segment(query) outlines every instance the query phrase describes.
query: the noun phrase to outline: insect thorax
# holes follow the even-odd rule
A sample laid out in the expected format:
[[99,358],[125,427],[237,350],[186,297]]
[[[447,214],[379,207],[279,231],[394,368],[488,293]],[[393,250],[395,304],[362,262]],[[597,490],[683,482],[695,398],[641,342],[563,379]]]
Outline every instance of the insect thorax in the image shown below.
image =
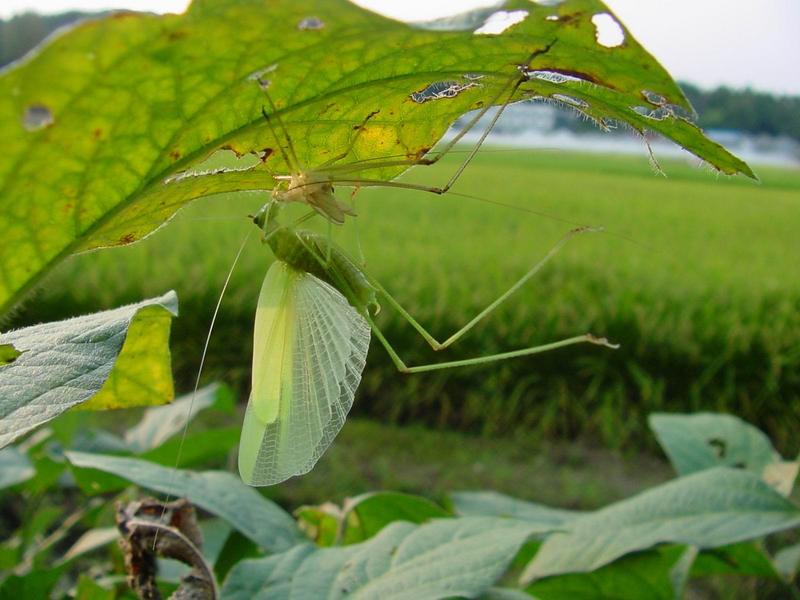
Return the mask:
[[[363,271],[340,249],[331,243],[327,237],[308,230],[295,231],[281,226],[271,234],[268,242],[276,258],[286,263],[298,271],[310,273],[332,285],[343,294],[355,308],[376,314],[379,309],[375,289],[369,282]],[[329,263],[324,263],[329,255]]]
[[286,203],[297,202],[308,204],[329,220],[337,224],[343,224],[346,215],[354,216],[355,212],[347,205],[340,202],[335,198],[334,189],[331,178],[324,173],[313,171],[307,171],[286,176],[281,176],[277,178],[289,182],[286,190],[276,190],[272,195],[277,201]]

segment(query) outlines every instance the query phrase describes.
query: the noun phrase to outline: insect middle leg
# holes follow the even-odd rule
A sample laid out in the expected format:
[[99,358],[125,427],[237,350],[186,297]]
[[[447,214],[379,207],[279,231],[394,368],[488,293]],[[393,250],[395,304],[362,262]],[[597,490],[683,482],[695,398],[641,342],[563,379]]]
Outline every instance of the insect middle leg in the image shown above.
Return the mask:
[[[524,65],[518,65],[522,75],[509,78],[492,100],[474,114],[463,128],[449,141],[432,155],[409,161],[387,158],[367,159],[339,166],[332,166],[327,170],[334,174],[344,174],[373,169],[395,166],[433,165],[440,160],[463,139],[501,98],[506,97],[479,138],[460,165],[443,186],[423,186],[407,184],[397,184],[398,187],[404,187],[442,195],[449,191],[469,165],[505,110],[517,95],[520,87],[528,78],[527,74],[533,62],[538,56],[546,54],[556,42],[552,41],[545,46],[532,52]],[[383,183],[379,180],[360,180],[367,185],[379,185]],[[355,180],[348,180],[335,177],[336,182],[347,184],[357,183]]]

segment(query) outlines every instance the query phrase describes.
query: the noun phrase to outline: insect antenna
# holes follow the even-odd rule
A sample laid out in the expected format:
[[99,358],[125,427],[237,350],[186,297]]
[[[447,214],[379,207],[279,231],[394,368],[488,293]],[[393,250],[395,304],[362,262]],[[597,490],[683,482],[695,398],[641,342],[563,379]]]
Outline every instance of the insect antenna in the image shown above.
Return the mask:
[[[210,343],[211,338],[223,299],[231,280],[232,276],[246,245],[253,231],[249,230],[244,238],[237,252],[221,289],[212,317],[202,352],[200,363],[194,385],[183,429],[179,443],[174,467],[171,474],[168,488],[172,488],[178,471],[189,426],[199,385]],[[160,519],[163,520],[167,507],[173,496],[168,491]],[[158,532],[154,534],[153,548],[155,549],[157,540]]]
[[[279,115],[277,108],[268,91],[268,82],[259,81],[261,87],[264,93],[273,115],[273,117],[262,107],[262,114],[265,118],[268,125],[280,148],[286,162],[291,172],[296,173],[300,171],[300,164],[291,138],[284,124]],[[286,153],[280,139],[272,123],[273,118],[276,120],[286,143]]]

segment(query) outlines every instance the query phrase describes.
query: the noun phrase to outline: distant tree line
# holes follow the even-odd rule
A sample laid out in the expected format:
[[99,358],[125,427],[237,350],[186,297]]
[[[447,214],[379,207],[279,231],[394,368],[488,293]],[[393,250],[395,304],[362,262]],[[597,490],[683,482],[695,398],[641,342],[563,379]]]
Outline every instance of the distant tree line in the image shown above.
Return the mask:
[[[754,134],[785,135],[800,141],[800,96],[778,96],[748,89],[738,90],[722,87],[709,91],[704,91],[691,83],[681,83],[682,88],[699,114],[699,125],[705,129],[734,129]],[[41,15],[30,13],[19,15],[7,21],[0,20],[0,68],[22,56],[56,29],[90,15],[79,12],[69,12],[56,15]],[[558,125],[578,129],[589,126],[567,117],[558,121]]]
[[72,23],[81,18],[90,16],[86,13],[74,11],[53,15],[41,15],[31,12],[18,15],[6,21],[0,19],[0,67],[5,65],[21,57],[47,37],[51,33],[61,27]]
[[720,87],[712,91],[704,91],[689,83],[681,82],[682,88],[699,115],[698,124],[705,129],[734,129],[756,134],[785,135],[800,141],[800,96],[778,96],[749,89],[735,90],[725,87]]

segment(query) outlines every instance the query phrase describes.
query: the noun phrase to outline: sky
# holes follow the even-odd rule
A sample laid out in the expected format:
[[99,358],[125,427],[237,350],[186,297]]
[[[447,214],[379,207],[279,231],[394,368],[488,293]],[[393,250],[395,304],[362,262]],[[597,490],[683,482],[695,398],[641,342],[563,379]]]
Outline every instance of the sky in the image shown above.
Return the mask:
[[[708,88],[724,85],[739,88],[748,87],[780,94],[800,95],[800,0],[736,0],[669,0],[606,0],[606,4],[628,28],[631,32],[675,77]],[[53,13],[71,10],[99,10],[111,8],[122,8],[160,12],[183,12],[188,0],[0,0],[0,18],[6,18],[31,9],[41,13]],[[477,7],[494,4],[489,0],[357,0],[358,4],[394,18],[411,21],[438,18]]]

